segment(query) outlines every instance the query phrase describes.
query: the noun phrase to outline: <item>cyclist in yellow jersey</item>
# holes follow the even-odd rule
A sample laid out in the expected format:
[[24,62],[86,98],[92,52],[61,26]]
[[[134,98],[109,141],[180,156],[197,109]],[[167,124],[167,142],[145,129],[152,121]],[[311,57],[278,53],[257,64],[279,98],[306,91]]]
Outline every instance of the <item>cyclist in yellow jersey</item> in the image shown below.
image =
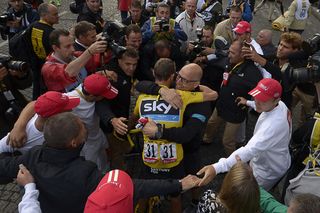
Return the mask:
[[[184,176],[184,168],[181,162],[183,158],[183,152],[182,145],[169,140],[162,139],[158,131],[158,134],[148,135],[144,134],[144,147],[142,155],[143,160],[146,167],[146,173],[145,177],[150,178],[176,178]],[[214,100],[217,96],[216,92],[213,91],[206,88],[204,93],[188,92],[178,90],[177,93],[181,95],[183,104],[180,109],[176,109],[165,101],[161,99],[156,95],[149,95],[143,94],[139,96],[135,109],[135,114],[141,117],[148,117],[150,121],[154,120],[163,126],[155,127],[161,129],[164,125],[166,128],[175,127],[182,127],[183,123],[183,114],[186,107],[189,103],[201,102],[208,100]],[[175,67],[173,62],[169,59],[160,59],[156,64],[154,70],[154,74],[157,84],[166,87],[170,87],[174,79],[174,75]],[[177,197],[172,200],[176,209],[179,205],[179,197]],[[200,79],[193,82],[199,84]],[[199,66],[194,64],[190,66]]]

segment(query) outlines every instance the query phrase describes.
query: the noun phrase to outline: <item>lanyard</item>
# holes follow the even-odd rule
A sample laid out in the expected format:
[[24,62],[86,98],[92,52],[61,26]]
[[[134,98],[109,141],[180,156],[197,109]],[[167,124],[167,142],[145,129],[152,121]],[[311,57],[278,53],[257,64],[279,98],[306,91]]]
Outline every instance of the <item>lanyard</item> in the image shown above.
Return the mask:
[[243,64],[244,61],[240,61],[242,62],[237,63],[231,70],[229,73],[229,74],[233,74],[236,68],[240,66],[242,64]]

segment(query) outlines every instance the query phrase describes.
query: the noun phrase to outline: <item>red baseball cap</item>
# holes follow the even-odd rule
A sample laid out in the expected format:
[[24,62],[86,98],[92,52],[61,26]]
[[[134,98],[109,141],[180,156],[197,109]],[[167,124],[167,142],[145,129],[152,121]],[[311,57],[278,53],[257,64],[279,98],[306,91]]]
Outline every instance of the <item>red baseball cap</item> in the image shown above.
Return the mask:
[[239,34],[250,33],[251,31],[251,24],[246,21],[240,21],[233,30],[235,32]]
[[260,80],[257,86],[252,90],[248,93],[248,94],[252,96],[256,99],[260,101],[265,102],[273,98],[276,99],[281,97],[282,92],[282,88],[279,82],[276,80],[269,78],[265,78],[261,80]]
[[108,99],[112,99],[116,97],[118,93],[118,90],[114,87],[113,87],[109,81],[105,76],[98,74],[92,74],[85,78],[83,85],[86,92],[87,92],[92,95],[97,96],[102,96]]
[[41,116],[41,117],[46,118],[59,113],[72,110],[74,108],[79,105],[80,102],[80,98],[76,97],[70,97],[62,93],[54,91],[49,91],[39,97],[38,98],[35,103],[35,107],[34,108],[36,113]]
[[102,179],[97,187],[93,193],[88,197],[84,211],[84,213],[115,213],[119,212],[124,213],[133,213],[133,192],[134,188],[132,180],[129,175],[125,172],[120,170],[112,170],[105,175]]

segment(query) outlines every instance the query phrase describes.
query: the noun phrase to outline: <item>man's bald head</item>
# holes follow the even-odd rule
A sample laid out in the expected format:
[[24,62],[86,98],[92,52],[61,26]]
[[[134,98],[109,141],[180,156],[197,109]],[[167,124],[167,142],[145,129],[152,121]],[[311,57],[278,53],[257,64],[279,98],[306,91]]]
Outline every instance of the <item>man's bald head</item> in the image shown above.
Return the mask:
[[179,71],[179,75],[177,77],[176,84],[176,88],[182,90],[190,91],[194,90],[197,86],[199,86],[201,78],[202,78],[202,69],[199,65],[194,63],[189,63],[191,64],[186,65]]
[[258,33],[257,38],[257,43],[261,45],[262,46],[264,46],[272,43],[272,31],[268,29],[263,29]]
[[203,72],[201,67],[197,64],[195,63],[191,63],[186,65],[179,71],[182,73],[189,76],[195,81],[200,81],[202,77]]

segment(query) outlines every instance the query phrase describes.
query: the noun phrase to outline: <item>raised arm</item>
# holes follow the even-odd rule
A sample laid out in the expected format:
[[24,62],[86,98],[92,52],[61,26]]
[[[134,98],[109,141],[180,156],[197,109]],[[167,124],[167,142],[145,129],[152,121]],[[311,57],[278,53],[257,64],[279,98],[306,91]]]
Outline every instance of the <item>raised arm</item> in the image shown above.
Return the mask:
[[27,124],[32,117],[33,117],[35,113],[34,109],[35,101],[32,101],[23,109],[19,117],[9,135],[6,143],[14,148],[19,148],[23,146],[26,142],[27,138],[26,129]]

